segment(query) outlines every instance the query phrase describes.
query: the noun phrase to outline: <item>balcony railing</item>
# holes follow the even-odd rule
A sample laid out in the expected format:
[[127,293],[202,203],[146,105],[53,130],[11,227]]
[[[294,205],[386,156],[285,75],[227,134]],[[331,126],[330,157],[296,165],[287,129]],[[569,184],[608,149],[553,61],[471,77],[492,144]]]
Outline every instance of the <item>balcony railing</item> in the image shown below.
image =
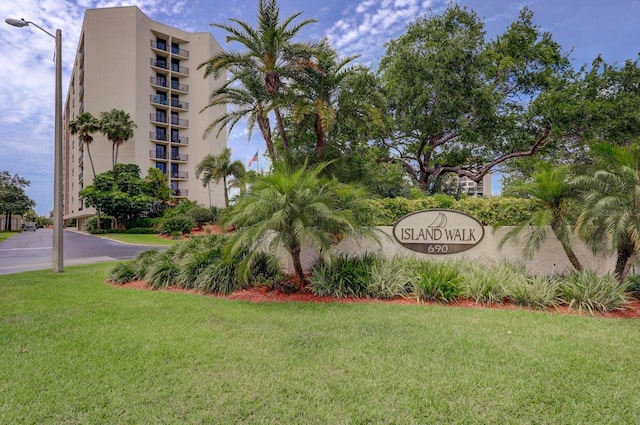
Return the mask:
[[170,102],[172,107],[188,110],[188,102],[185,102],[178,99],[172,98]]
[[165,60],[160,60],[152,58],[150,60],[151,66],[158,67],[156,68],[168,69],[168,62]]
[[172,190],[172,196],[177,197],[187,197],[188,195],[188,190],[186,189],[176,189]]
[[168,51],[167,47],[167,43],[164,41],[163,41],[159,43],[155,40],[151,40],[151,47],[158,50],[164,51]]
[[83,173],[84,175],[83,171],[81,171],[78,176],[78,180],[81,181],[83,180]]
[[82,164],[83,162],[83,157],[84,159],[83,153],[81,154],[80,155],[78,159],[78,164]]
[[164,141],[166,142],[168,140],[167,135],[166,133],[162,134],[163,133],[151,132],[150,133],[150,139],[156,141]]
[[188,155],[186,154],[172,154],[171,157],[172,161],[188,162]]
[[189,127],[188,126],[188,120],[182,119],[172,116],[171,119],[171,124],[175,126]]
[[167,116],[162,114],[155,113],[151,113],[150,116],[150,120],[155,122],[166,123],[168,122]]
[[188,92],[189,88],[189,86],[184,84],[180,84],[179,82],[175,81],[171,81],[171,89],[184,92]]
[[173,72],[180,73],[186,75],[190,74],[189,73],[189,69],[185,67],[179,66],[178,64],[172,63],[171,66],[171,71]]
[[150,158],[155,159],[160,159],[167,160],[168,158],[168,153],[154,150],[150,150]]
[[171,179],[188,179],[188,173],[186,172],[171,172]]
[[174,143],[186,145],[189,144],[189,138],[184,136],[181,136],[177,137],[172,137],[171,142]]
[[150,95],[150,102],[161,105],[167,105],[168,101],[169,100],[165,97],[161,95]]
[[187,58],[189,57],[189,51],[173,46],[171,48],[171,52],[172,54],[181,56]]
[[[150,77],[150,81],[152,85],[154,85],[162,87],[168,87],[168,81],[165,79],[167,78]],[[172,84],[173,86],[173,81]]]

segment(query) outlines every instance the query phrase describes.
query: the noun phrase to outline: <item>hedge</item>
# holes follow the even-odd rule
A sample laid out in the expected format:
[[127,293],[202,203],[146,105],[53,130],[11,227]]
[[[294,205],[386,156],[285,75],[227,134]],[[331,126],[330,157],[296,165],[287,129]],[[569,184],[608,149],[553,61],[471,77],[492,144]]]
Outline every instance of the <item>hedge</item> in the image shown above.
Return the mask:
[[539,202],[529,199],[506,197],[466,197],[458,200],[451,196],[441,195],[436,195],[418,199],[394,198],[372,199],[368,201],[374,206],[375,212],[372,225],[379,226],[393,226],[397,220],[410,213],[426,209],[442,208],[456,210],[470,215],[476,218],[482,225],[495,227],[502,226],[513,226],[518,225],[530,218],[533,212],[537,211],[541,206]]

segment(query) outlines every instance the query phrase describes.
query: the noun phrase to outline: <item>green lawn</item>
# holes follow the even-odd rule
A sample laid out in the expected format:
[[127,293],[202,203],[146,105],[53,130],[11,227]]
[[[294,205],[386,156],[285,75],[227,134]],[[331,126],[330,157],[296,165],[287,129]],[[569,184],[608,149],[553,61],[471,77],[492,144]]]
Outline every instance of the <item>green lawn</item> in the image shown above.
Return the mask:
[[116,233],[118,234],[112,234],[101,235],[99,236],[127,243],[141,245],[155,245],[164,246],[173,244],[180,241],[178,240],[160,238],[158,235],[150,234],[132,234]]
[[63,274],[40,271],[0,276],[0,424],[391,424],[640,424],[640,321],[558,315],[553,313],[392,304],[257,304],[189,294],[124,289],[102,283],[111,264],[68,267]]
[[19,233],[18,231],[0,231],[0,242],[1,242]]

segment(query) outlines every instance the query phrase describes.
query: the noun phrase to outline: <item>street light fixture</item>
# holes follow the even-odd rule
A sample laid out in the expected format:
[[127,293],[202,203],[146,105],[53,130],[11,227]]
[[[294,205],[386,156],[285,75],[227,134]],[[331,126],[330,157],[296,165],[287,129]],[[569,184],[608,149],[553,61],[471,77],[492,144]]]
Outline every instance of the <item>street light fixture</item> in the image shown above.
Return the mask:
[[57,273],[63,271],[63,216],[62,205],[63,201],[62,182],[62,68],[61,29],[56,29],[55,36],[38,25],[30,21],[13,19],[9,18],[4,21],[8,24],[17,27],[25,27],[30,25],[34,26],[55,39],[56,86],[55,93],[55,128],[54,151],[54,194],[53,217],[53,239],[52,262],[52,270]]

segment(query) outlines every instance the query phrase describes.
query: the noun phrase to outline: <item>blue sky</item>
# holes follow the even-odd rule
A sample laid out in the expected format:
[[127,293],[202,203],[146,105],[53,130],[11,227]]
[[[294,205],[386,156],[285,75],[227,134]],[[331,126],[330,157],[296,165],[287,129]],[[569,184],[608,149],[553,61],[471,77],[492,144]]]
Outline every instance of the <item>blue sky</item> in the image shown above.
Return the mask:
[[[52,208],[55,66],[53,60],[54,40],[35,28],[14,28],[2,22],[0,26],[0,76],[4,89],[0,91],[0,169],[19,174],[32,182],[26,193],[37,202],[36,212],[47,216]],[[599,54],[609,63],[635,59],[640,49],[640,0],[458,0],[460,4],[475,10],[485,21],[489,39],[501,33],[517,18],[519,10],[528,5],[535,13],[534,22],[544,30],[551,32],[566,52],[570,52],[575,68],[590,62]],[[233,48],[225,43],[223,31],[210,27],[210,23],[228,23],[228,18],[238,18],[254,24],[258,0],[229,0],[223,1],[201,0],[144,0],[134,1],[112,0],[3,0],[0,4],[0,17],[30,20],[52,33],[59,27],[63,35],[63,92],[65,96],[85,9],[93,8],[136,5],[151,19],[189,31],[211,31],[223,48]],[[308,26],[302,34],[302,39],[314,39],[327,36],[341,55],[361,55],[360,61],[375,68],[387,41],[403,33],[407,24],[419,16],[441,12],[451,0],[329,0],[317,1],[279,0],[282,16],[303,12],[302,18],[315,18],[319,23]],[[247,162],[257,150],[264,151],[258,131],[249,142],[245,128],[237,126],[228,139],[234,158]]]

